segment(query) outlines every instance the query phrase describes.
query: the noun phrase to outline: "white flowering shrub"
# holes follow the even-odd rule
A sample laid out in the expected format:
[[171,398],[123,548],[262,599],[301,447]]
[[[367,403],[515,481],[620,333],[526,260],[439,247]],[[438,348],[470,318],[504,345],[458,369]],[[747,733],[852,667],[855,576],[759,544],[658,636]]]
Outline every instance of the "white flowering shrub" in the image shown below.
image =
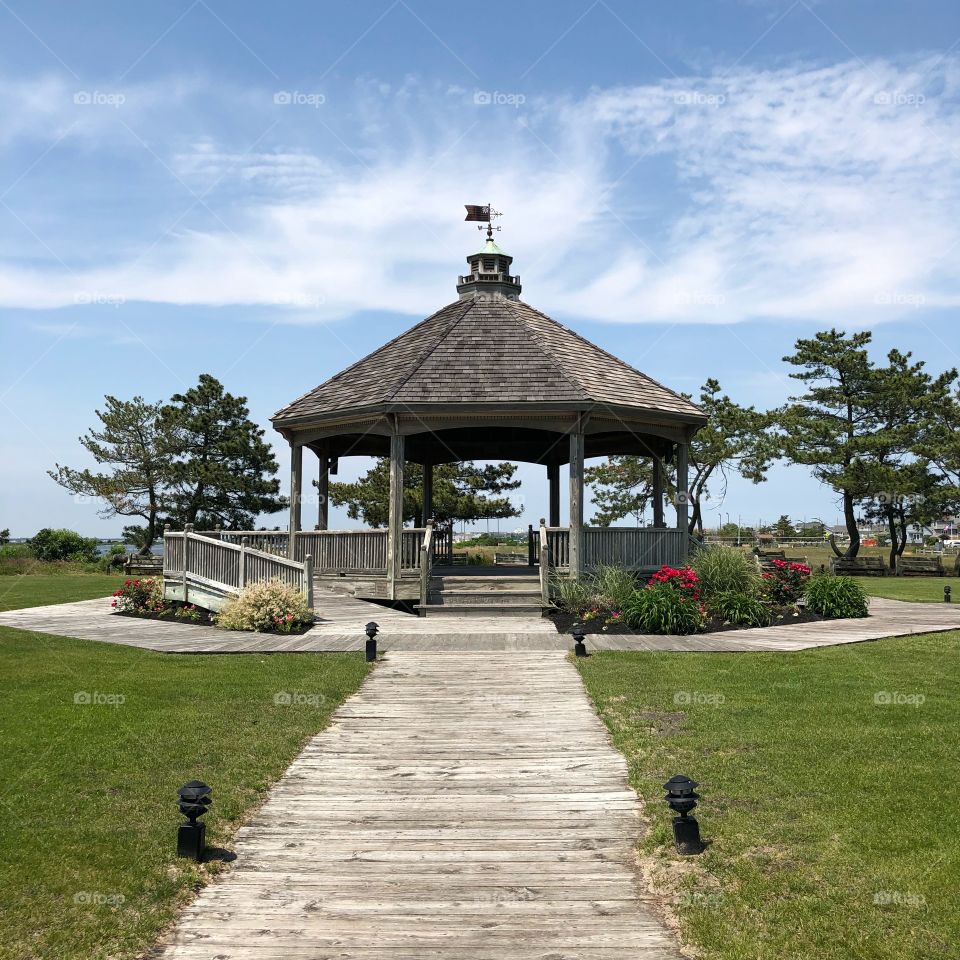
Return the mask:
[[217,626],[229,630],[291,632],[311,623],[314,615],[307,605],[305,596],[298,590],[275,580],[250,585],[242,589],[238,597],[229,601],[217,617]]

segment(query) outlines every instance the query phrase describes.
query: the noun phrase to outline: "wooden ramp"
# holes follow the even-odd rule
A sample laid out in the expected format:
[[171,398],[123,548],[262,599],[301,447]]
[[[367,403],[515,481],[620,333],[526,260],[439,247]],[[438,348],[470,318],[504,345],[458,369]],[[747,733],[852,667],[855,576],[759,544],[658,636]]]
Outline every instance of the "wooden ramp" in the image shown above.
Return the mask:
[[675,960],[681,955],[639,887],[632,865],[634,844],[643,829],[637,797],[626,783],[626,766],[588,702],[577,673],[563,654],[426,654],[391,652],[356,695],[339,709],[330,728],[312,740],[273,791],[254,822],[239,832],[236,864],[186,909],[161,956],[166,960],[394,960],[623,960]]

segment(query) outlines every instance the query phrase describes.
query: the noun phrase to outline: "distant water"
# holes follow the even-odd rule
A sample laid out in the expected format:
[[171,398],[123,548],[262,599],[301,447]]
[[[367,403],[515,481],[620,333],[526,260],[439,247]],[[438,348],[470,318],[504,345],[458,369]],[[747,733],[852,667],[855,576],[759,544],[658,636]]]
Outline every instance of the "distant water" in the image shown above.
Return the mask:
[[[98,541],[97,548],[98,555],[106,554],[117,543],[110,541]],[[155,542],[151,548],[151,553],[155,555],[162,555],[163,551],[162,542]],[[127,552],[132,553],[136,552],[135,548],[128,545],[124,545]]]

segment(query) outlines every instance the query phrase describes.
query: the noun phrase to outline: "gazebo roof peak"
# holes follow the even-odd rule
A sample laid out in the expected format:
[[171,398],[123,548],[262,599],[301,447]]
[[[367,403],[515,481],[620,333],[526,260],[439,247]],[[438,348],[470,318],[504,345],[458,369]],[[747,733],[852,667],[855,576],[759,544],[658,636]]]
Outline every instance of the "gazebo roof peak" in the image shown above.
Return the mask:
[[[472,256],[481,256],[485,254],[492,254],[506,257],[508,256],[496,243],[491,236],[485,239],[484,245]],[[512,256],[508,259],[512,260]],[[468,257],[468,263],[470,258]]]

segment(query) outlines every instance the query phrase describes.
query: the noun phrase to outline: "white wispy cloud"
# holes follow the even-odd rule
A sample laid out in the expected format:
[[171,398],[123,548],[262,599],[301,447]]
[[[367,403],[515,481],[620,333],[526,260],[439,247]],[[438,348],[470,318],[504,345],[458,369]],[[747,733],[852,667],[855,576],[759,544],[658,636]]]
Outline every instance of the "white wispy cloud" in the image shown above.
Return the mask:
[[[756,318],[871,324],[933,307],[955,306],[960,298],[960,187],[952,173],[960,156],[957,60],[934,58],[728,72],[594,92],[580,100],[528,98],[521,106],[475,103],[474,91],[429,89],[411,80],[396,90],[366,80],[349,102],[277,105],[265,91],[232,91],[181,82],[166,102],[162,83],[130,94],[137,111],[80,112],[80,134],[69,129],[74,109],[60,107],[75,83],[57,85],[57,111],[10,119],[11,139],[83,135],[86,148],[112,153],[110,130],[122,120],[149,144],[125,136],[126,157],[167,175],[177,201],[146,208],[125,254],[67,268],[56,259],[8,260],[0,265],[0,303],[34,309],[100,301],[107,297],[181,304],[258,304],[275,306],[287,320],[306,322],[386,309],[421,316],[451,298],[453,276],[475,239],[456,218],[461,203],[493,200],[509,212],[504,244],[515,255],[529,301],[561,316],[586,316],[613,322],[732,322]],[[35,109],[36,94],[7,100],[9,114]],[[234,120],[226,130],[221,119],[233,103]]]

